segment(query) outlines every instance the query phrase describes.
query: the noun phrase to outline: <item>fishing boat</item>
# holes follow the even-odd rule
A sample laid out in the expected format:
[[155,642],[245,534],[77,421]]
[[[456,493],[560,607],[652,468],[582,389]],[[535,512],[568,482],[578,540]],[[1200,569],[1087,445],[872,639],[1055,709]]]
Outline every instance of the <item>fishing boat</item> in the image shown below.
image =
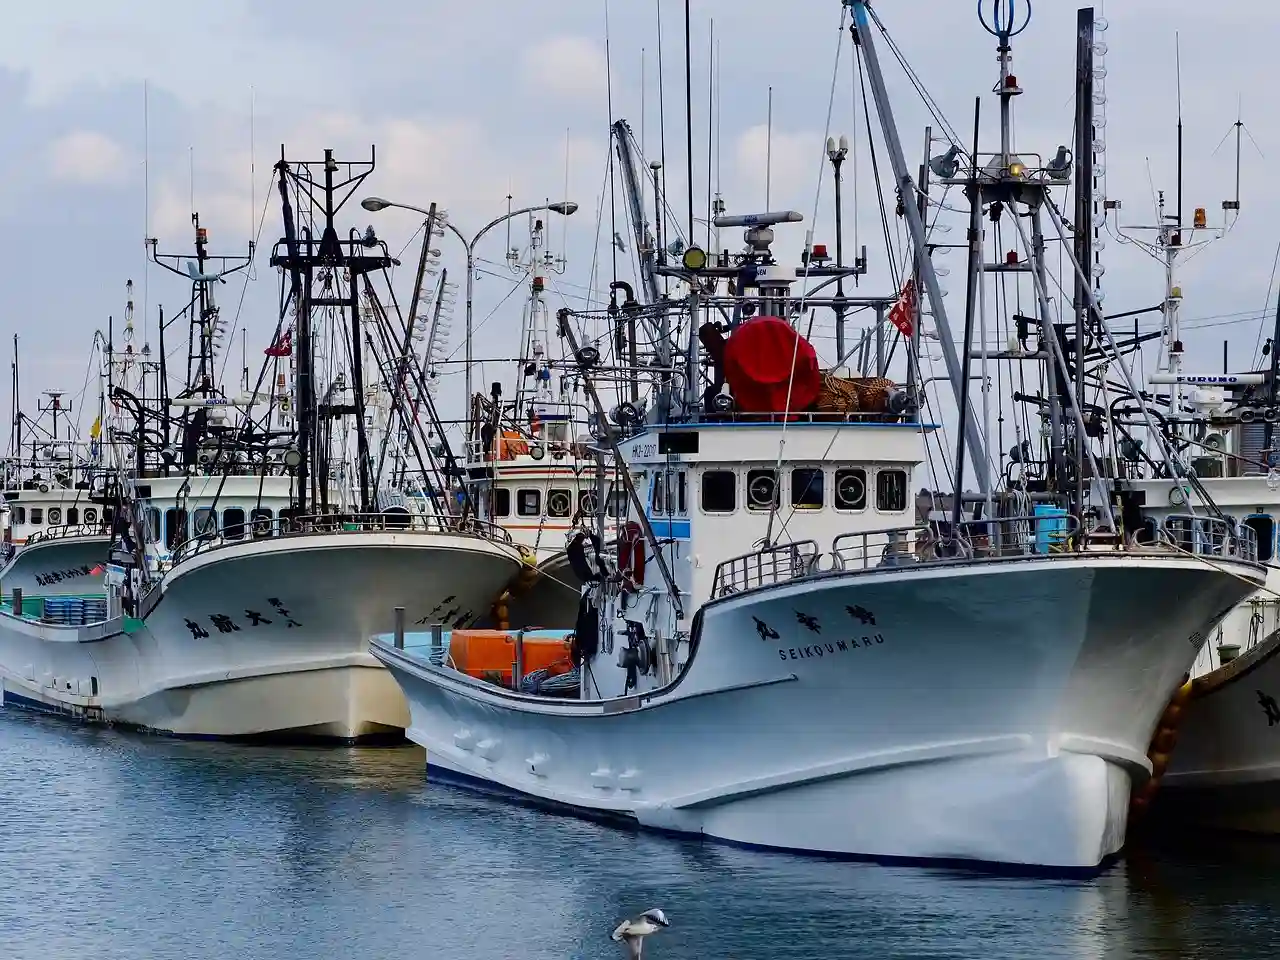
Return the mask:
[[[99,603],[105,596],[102,579],[111,522],[110,508],[92,497],[93,480],[104,462],[101,438],[101,416],[93,423],[88,444],[78,440],[72,404],[61,390],[47,390],[38,417],[25,415],[20,405],[18,341],[15,334],[13,372],[14,419],[10,453],[0,464],[0,484],[3,490],[3,514],[0,518],[0,595],[11,598],[17,590],[33,610],[42,610],[43,599],[85,599]],[[100,336],[94,335],[94,350],[99,346]]]
[[[226,333],[212,290],[236,265],[206,253],[207,234],[196,218],[197,257],[174,269],[192,282],[188,383],[177,396],[168,396],[165,376],[158,404],[146,403],[117,386],[112,396],[134,420],[135,462],[119,466],[112,491],[117,500],[105,619],[79,624],[53,623],[6,609],[0,613],[0,682],[4,703],[185,737],[264,737],[348,742],[401,735],[408,718],[402,695],[366,647],[368,634],[390,623],[394,606],[414,621],[466,626],[483,613],[527,564],[508,535],[473,518],[463,522],[438,504],[432,513],[400,502],[377,510],[364,409],[363,356],[372,349],[379,369],[404,369],[401,335],[365,280],[392,265],[384,244],[369,233],[340,241],[333,221],[338,209],[334,172],[345,171],[352,190],[372,171],[373,163],[339,165],[328,150],[320,164],[277,165],[286,228],[271,261],[282,270],[282,315],[256,384],[242,397],[226,396],[213,378],[215,349]],[[354,418],[356,451],[349,455],[332,423]],[[373,300],[375,322],[361,322],[361,299]],[[271,382],[266,411],[256,416],[263,382]],[[340,349],[335,359],[322,347],[331,332]],[[290,196],[312,198],[296,218]]]
[[[991,155],[956,148],[940,160],[942,182],[967,189],[972,227],[965,332],[957,352],[931,257],[923,202],[899,206],[913,242],[915,276],[893,296],[861,299],[791,287],[854,274],[806,239],[798,267],[781,264],[773,255],[774,227],[804,221],[795,210],[717,216],[717,228],[744,227],[745,252],[715,257],[690,243],[679,263],[653,266],[686,292],[645,312],[645,340],[658,345],[651,371],[684,367],[679,377],[653,372],[651,416],[611,442],[643,540],[592,559],[572,643],[580,680],[571,695],[535,695],[478,679],[379,637],[370,645],[407,693],[410,738],[424,746],[432,776],[578,813],[753,846],[884,859],[937,860],[1095,871],[1124,844],[1131,787],[1152,775],[1149,739],[1197,650],[1187,639],[1207,633],[1264,579],[1251,529],[1221,519],[1201,520],[1205,536],[1187,545],[1126,539],[1108,501],[1091,511],[1083,470],[1097,461],[1078,428],[1068,444],[1063,419],[1080,424],[1082,401],[1064,376],[1052,392],[1054,480],[1037,493],[993,487],[980,419],[970,411],[967,386],[985,274],[1016,264],[1038,293],[1036,358],[1051,379],[1067,367],[1047,301],[1042,223],[1061,224],[1049,195],[1062,170],[1012,150],[1010,99],[1022,92],[1007,69],[1014,27],[1001,5],[986,26],[999,40],[1002,149]],[[880,307],[908,341],[917,339],[926,309],[914,292],[917,277],[944,352],[959,411],[949,522],[913,523],[911,496],[943,426],[920,410],[931,403],[915,368],[904,383],[823,368],[798,323],[813,308]],[[864,1],[850,8],[900,195],[916,198],[877,57],[879,22]],[[575,333],[594,319],[562,310],[561,325],[601,417],[605,413],[592,379],[615,375]],[[982,216],[1010,211],[1024,250],[993,265],[984,255]],[[1126,377],[1133,378],[1092,295],[1084,312]],[[964,495],[966,470],[980,493]]]
[[[1142,460],[1141,444],[1131,443],[1123,467],[1133,474],[1132,489],[1145,500],[1149,526],[1138,535],[1149,537],[1157,524],[1182,545],[1202,536],[1204,523],[1219,519],[1249,527],[1258,544],[1258,559],[1266,566],[1266,584],[1235,607],[1214,631],[1204,634],[1196,660],[1156,737],[1164,774],[1140,798],[1156,829],[1196,827],[1266,834],[1280,834],[1280,747],[1268,733],[1280,722],[1280,568],[1276,563],[1277,540],[1276,517],[1280,515],[1280,459],[1276,452],[1280,398],[1275,357],[1258,369],[1218,374],[1183,371],[1177,351],[1172,363],[1152,378],[1171,392],[1165,430],[1179,442],[1185,473],[1151,470]],[[1181,299],[1183,286],[1173,273],[1173,264],[1184,249],[1173,237],[1180,227],[1172,217],[1155,246],[1166,254],[1170,289]],[[1178,342],[1179,303],[1166,305],[1164,331],[1169,342]],[[1274,354],[1274,336],[1266,353]]]

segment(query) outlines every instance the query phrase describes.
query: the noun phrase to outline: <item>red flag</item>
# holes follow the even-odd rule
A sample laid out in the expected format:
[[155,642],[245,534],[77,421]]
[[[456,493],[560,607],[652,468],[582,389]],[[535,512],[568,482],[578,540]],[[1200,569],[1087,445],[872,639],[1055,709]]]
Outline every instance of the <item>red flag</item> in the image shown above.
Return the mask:
[[917,305],[915,288],[913,279],[909,278],[903,288],[899,298],[889,312],[889,319],[901,333],[905,337],[911,337],[913,333],[913,324]]
[[105,573],[105,567],[101,564],[96,564],[90,571],[90,575],[96,576]]
[[272,345],[264,349],[264,355],[271,357],[286,357],[291,355],[292,351],[292,328],[285,331]]

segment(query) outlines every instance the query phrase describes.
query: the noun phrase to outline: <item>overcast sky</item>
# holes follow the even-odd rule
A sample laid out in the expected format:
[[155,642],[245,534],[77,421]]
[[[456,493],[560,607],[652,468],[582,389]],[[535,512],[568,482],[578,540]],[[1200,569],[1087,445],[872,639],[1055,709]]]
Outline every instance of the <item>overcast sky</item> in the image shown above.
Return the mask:
[[[0,118],[6,133],[0,180],[4,354],[15,331],[21,338],[23,407],[33,414],[37,392],[57,387],[74,397],[85,389],[92,334],[123,314],[126,280],[134,280],[138,339],[156,344],[157,306],[175,314],[189,297],[189,283],[145,264],[143,236],[159,237],[161,251],[190,251],[193,200],[216,252],[240,253],[263,224],[256,270],[220,289],[224,314],[249,331],[250,364],[255,371],[276,316],[277,277],[265,261],[282,227],[270,172],[283,144],[291,159],[318,159],[327,146],[341,159],[364,159],[376,144],[379,166],[363,191],[423,207],[437,201],[467,235],[506,209],[566,194],[582,207],[567,223],[549,216],[551,249],[568,255],[567,271],[553,280],[551,306],[581,306],[598,256],[597,289],[610,280],[609,211],[605,190],[609,119],[605,0],[473,4],[371,0],[357,8],[334,0],[223,0],[215,9],[140,0],[15,6],[0,33]],[[1183,278],[1189,367],[1220,371],[1223,339],[1230,339],[1233,367],[1255,358],[1276,250],[1277,205],[1268,191],[1268,164],[1280,159],[1280,144],[1268,122],[1267,92],[1277,87],[1273,41],[1280,27],[1280,6],[1251,0],[1111,0],[1105,5],[1107,194],[1123,201],[1122,222],[1152,222],[1153,187],[1175,194],[1175,31],[1181,31],[1187,209],[1205,205],[1212,225],[1222,220],[1221,201],[1234,195],[1234,139],[1213,150],[1235,121],[1237,106],[1266,159],[1246,139],[1242,162],[1242,212],[1236,229],[1187,264]],[[824,176],[814,240],[832,243],[831,186],[822,162],[825,134],[850,134],[861,156],[846,213],[873,260],[862,292],[890,292],[863,120],[855,120],[851,51],[838,0],[797,0],[783,8],[763,0],[694,0],[692,14],[695,203],[703,216],[707,186],[708,50],[711,21],[719,51],[719,151],[711,173],[732,213],[764,208],[767,90],[774,88],[770,208],[794,208],[812,221],[820,175]],[[627,118],[651,159],[661,155],[659,113],[665,111],[669,203],[685,219],[683,3],[662,0],[664,94],[659,102],[657,17],[653,0],[613,0],[607,4],[614,118]],[[968,142],[975,96],[983,95],[985,149],[994,148],[996,54],[969,1],[881,2],[876,9],[948,119]],[[1016,101],[1018,148],[1048,156],[1071,138],[1075,3],[1041,0],[1028,30],[1015,41],[1014,71],[1027,93]],[[498,229],[480,243],[476,356],[511,355],[522,293],[502,261],[506,234]],[[1150,306],[1163,296],[1162,270],[1151,259],[1112,240],[1103,253],[1108,312]],[[928,114],[881,43],[899,128],[913,166],[919,161]],[[406,211],[365,212],[352,202],[341,227],[375,227],[398,254],[421,221]],[[963,309],[963,253],[947,258],[952,315]],[[796,258],[808,224],[779,228],[778,250]],[[463,280],[461,247],[451,235],[438,242],[453,279]],[[477,371],[477,384],[512,376],[507,365]],[[446,406],[461,401],[460,373],[440,393]],[[459,297],[450,345],[461,351],[462,303]],[[828,327],[815,340],[824,360],[834,359]],[[407,300],[412,270],[397,275],[400,297]],[[830,128],[825,119],[840,47]]]

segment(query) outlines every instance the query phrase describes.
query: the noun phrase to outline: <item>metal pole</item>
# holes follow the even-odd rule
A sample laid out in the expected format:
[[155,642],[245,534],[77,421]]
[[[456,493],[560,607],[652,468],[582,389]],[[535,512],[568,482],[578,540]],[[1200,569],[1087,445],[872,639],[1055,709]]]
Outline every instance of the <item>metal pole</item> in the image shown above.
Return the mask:
[[465,334],[465,388],[466,394],[464,408],[468,416],[467,438],[469,444],[473,440],[470,410],[472,399],[472,338],[474,259],[473,252],[475,240],[467,244]]
[[[1093,148],[1094,136],[1093,75],[1094,9],[1090,7],[1078,10],[1077,24],[1076,135],[1074,147],[1074,160],[1076,167],[1075,198],[1076,202],[1074,247],[1076,259],[1084,270],[1075,279],[1075,375],[1074,390],[1080,407],[1085,401],[1085,375],[1083,359],[1085,352],[1085,332],[1089,308],[1081,290],[1092,287],[1093,187]],[[1078,435],[1073,457],[1076,467],[1076,485],[1075,494],[1077,510],[1082,513],[1085,500],[1083,451],[1087,438]]]
[[523,641],[525,629],[521,628],[516,631],[513,644],[514,654],[512,689],[519,692],[524,673],[524,658]]
[[[970,222],[968,230],[968,262],[965,319],[961,354],[965,387],[959,399],[959,416],[961,423],[966,422],[969,411],[968,375],[978,286],[983,280],[982,197],[978,181],[977,144],[980,128],[981,98],[975,98],[974,127],[974,145],[971,160],[971,173],[968,188],[970,204]],[[965,446],[962,435],[956,438],[955,483],[952,516],[952,536],[959,538],[965,464]]]
[[[967,388],[947,317],[938,280],[927,252],[925,228],[915,202],[916,192],[915,184],[908,171],[872,36],[873,32],[865,0],[853,0],[853,12],[868,67],[867,71],[886,143],[888,147],[896,181],[902,196],[904,210],[921,275],[933,308],[936,326],[957,404]],[[989,469],[982,436],[975,421],[971,417],[961,424],[968,445],[975,476],[984,495],[990,490]]]
[[[842,182],[841,169],[843,157],[837,154],[831,158],[834,179],[836,248],[836,268],[843,268],[842,206]],[[838,358],[844,356],[845,344],[845,312],[843,278],[842,274],[837,277],[836,297],[838,304],[835,311],[836,317],[836,354]]]
[[405,645],[405,608],[397,605],[394,609],[394,645],[396,649],[404,649]]

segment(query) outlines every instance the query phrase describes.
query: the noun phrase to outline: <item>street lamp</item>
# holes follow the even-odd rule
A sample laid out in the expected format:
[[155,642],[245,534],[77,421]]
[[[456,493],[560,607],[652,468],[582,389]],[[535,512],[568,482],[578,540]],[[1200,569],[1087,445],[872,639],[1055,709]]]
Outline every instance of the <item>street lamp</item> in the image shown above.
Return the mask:
[[[473,308],[474,252],[477,243],[489,230],[517,216],[546,210],[569,217],[579,209],[577,202],[563,201],[519,208],[492,220],[483,227],[469,241],[452,222],[446,221],[444,226],[456,235],[466,248],[465,369],[466,408],[465,415],[469,418],[472,390],[472,330]],[[361,203],[362,208],[370,212],[377,212],[389,208],[401,208],[429,216],[429,211],[416,206],[395,202],[377,197],[367,197]],[[428,236],[424,242],[431,242]]]

